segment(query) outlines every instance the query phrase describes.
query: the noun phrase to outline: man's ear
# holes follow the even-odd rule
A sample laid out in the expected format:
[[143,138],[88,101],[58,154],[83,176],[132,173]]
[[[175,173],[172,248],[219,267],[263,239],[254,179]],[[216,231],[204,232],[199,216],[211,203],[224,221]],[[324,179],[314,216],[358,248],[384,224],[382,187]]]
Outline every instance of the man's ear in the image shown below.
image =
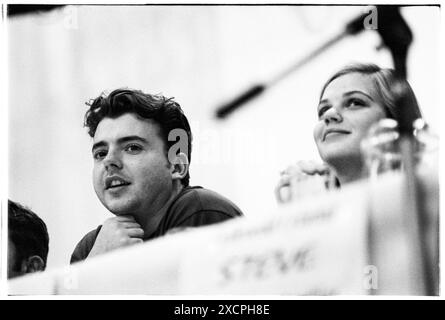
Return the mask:
[[39,271],[44,271],[45,267],[45,264],[43,260],[40,256],[36,255],[34,255],[22,261],[21,270],[23,274],[27,273],[31,273]]
[[187,175],[189,168],[189,164],[188,159],[185,153],[179,152],[174,158],[172,162],[172,169],[173,167],[172,174],[172,178],[173,180],[177,179],[181,180],[182,179]]

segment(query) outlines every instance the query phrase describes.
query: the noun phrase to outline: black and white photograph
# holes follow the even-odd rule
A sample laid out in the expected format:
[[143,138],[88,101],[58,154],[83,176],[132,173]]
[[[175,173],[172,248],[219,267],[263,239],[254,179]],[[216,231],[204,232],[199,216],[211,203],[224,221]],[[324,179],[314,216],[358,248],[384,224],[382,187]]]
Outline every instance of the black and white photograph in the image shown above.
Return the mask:
[[[419,297],[440,298],[439,171],[441,66],[441,7],[438,3],[407,5],[268,3],[161,3],[155,4],[4,4],[4,53],[7,64],[5,116],[7,189],[2,197],[2,272],[5,297],[128,297],[163,297],[253,299],[264,297],[302,298],[369,297]],[[216,310],[184,307],[179,302],[172,315],[209,315]],[[233,314],[270,314],[269,306],[259,303],[252,308],[232,307]]]

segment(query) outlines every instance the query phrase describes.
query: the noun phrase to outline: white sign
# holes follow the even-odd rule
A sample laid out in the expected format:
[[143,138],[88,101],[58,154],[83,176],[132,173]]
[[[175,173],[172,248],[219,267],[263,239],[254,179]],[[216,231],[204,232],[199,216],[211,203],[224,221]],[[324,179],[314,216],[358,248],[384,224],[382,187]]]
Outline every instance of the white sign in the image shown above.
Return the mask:
[[184,255],[180,276],[180,288],[183,294],[271,294],[304,295],[366,294],[365,280],[370,279],[366,261],[366,200],[363,193],[354,192],[350,201],[340,201],[339,197],[324,197],[322,201],[314,204],[314,200],[288,206],[278,213],[271,213],[271,218],[256,222],[251,220],[244,224],[233,225],[233,230],[228,229],[207,244],[203,244],[198,248],[194,247]]

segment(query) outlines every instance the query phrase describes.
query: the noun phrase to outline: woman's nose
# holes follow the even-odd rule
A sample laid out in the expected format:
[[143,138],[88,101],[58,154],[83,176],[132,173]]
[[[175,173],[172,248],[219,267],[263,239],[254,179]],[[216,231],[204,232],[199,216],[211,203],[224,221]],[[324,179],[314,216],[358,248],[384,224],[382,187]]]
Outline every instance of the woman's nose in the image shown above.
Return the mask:
[[324,116],[324,120],[325,124],[328,124],[332,122],[341,122],[343,119],[341,114],[336,107],[331,107],[325,112]]

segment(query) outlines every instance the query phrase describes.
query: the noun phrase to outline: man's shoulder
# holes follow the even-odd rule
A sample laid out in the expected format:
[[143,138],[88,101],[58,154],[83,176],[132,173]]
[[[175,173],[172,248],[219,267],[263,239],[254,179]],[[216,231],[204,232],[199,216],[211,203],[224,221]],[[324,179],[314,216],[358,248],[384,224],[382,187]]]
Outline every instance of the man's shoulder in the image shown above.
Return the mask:
[[101,225],[96,228],[97,229],[92,230],[85,235],[79,242],[73,252],[71,257],[70,264],[80,261],[84,260],[88,257],[89,253],[94,245],[94,244],[102,226]]
[[158,236],[164,234],[168,231],[175,228],[190,227],[198,227],[222,222],[233,218],[242,216],[243,214],[239,208],[232,202],[223,196],[213,191],[197,186],[193,187],[189,186],[184,188],[172,203],[159,227]]
[[181,206],[192,207],[196,212],[203,211],[219,211],[226,214],[230,216],[241,216],[242,214],[241,210],[231,201],[217,192],[198,186],[191,187],[186,187],[178,199],[174,202],[172,207],[176,206],[181,207]]

